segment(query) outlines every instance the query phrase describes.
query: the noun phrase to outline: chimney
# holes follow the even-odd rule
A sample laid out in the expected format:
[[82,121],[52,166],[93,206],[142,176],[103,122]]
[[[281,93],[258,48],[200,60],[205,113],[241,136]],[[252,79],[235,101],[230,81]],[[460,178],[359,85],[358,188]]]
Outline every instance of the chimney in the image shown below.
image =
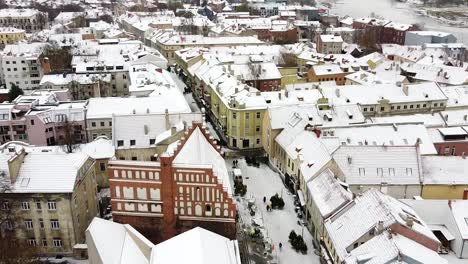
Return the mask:
[[165,109],[165,122],[166,130],[167,130],[171,129],[171,127],[169,115],[168,109]]
[[10,176],[10,180],[12,184],[14,184],[19,173],[19,171],[26,155],[25,149],[21,147],[21,148],[13,157],[8,160],[8,168]]
[[44,74],[47,74],[51,72],[51,69],[49,59],[48,57],[44,57],[41,62],[41,65],[43,69]]
[[405,95],[408,96],[409,92],[408,89],[408,85],[407,84],[403,84],[403,86],[402,90]]
[[377,230],[377,234],[381,234],[384,230],[384,222],[382,221],[380,221],[377,223],[376,232]]
[[281,100],[282,98],[282,94],[280,91],[278,94],[278,99]]
[[414,223],[414,219],[410,216],[409,215],[406,219],[406,225],[411,228],[412,227]]

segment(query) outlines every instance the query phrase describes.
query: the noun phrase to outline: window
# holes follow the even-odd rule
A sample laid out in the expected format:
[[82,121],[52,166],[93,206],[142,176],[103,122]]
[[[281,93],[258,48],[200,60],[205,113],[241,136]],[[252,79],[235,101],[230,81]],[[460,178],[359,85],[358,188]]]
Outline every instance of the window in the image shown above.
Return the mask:
[[10,208],[9,202],[7,201],[3,201],[5,202],[2,202],[1,206],[1,210],[9,210]]
[[406,171],[407,176],[412,176],[412,168],[407,168]]
[[43,247],[47,247],[48,245],[48,243],[46,239],[42,239],[42,245]]
[[245,113],[245,119],[249,119],[249,113]]
[[11,221],[9,220],[5,220],[3,224],[3,228],[6,230],[13,230],[13,225]]
[[260,138],[257,138],[256,140],[256,144],[260,144]]
[[130,146],[132,146],[136,145],[136,140],[130,140]]
[[365,176],[365,168],[359,168],[359,175],[361,176]]
[[29,202],[24,201],[24,202],[21,203],[21,209],[24,210],[30,210],[30,207]]
[[48,201],[48,210],[55,210],[57,209],[56,202],[54,201]]
[[51,228],[54,230],[58,230],[60,226],[59,225],[59,220],[57,219],[52,219],[50,220],[51,224]]
[[259,112],[256,113],[256,118],[259,119],[261,118],[261,113]]
[[28,219],[24,221],[25,228],[28,229],[33,229],[33,223],[32,219]]
[[92,127],[96,127],[96,122],[92,122],[91,125]]
[[401,106],[397,106],[397,110],[400,110],[401,108]]
[[53,241],[53,246],[56,247],[62,247],[63,243],[62,245],[62,240],[59,238],[54,238]]
[[256,126],[256,132],[260,132],[260,126]]
[[100,126],[103,127],[105,126],[105,122],[100,122]]
[[124,141],[123,140],[119,140],[118,139],[117,144],[118,147],[122,147],[124,145]]
[[35,204],[36,202],[36,206],[37,210],[42,210],[42,207],[41,202],[42,201],[36,200]]
[[154,145],[155,143],[155,139],[149,139],[149,143],[150,145]]
[[382,112],[385,111],[385,107],[381,107],[381,110]]
[[455,146],[453,146],[451,150],[451,155],[454,156],[456,155]]
[[377,168],[377,175],[379,176],[383,176],[383,169],[381,168]]
[[34,247],[38,244],[36,244],[36,240],[33,238],[31,238],[27,240],[28,244],[29,245]]
[[41,229],[44,229],[44,222],[42,218],[40,219],[39,220],[39,225]]
[[366,112],[367,112],[367,108],[364,108],[363,111]]
[[393,168],[389,168],[389,175],[391,176],[395,176],[395,169]]
[[137,157],[134,156],[130,159],[133,161],[137,161]]
[[31,125],[32,125],[36,124],[34,122],[34,120],[30,120]]
[[101,171],[105,171],[106,170],[106,166],[104,162],[101,162],[100,165],[100,169]]
[[211,212],[211,205],[207,204],[205,207],[207,208],[205,208],[207,212]]
[[232,113],[232,118],[235,119],[237,118],[237,113],[235,112]]

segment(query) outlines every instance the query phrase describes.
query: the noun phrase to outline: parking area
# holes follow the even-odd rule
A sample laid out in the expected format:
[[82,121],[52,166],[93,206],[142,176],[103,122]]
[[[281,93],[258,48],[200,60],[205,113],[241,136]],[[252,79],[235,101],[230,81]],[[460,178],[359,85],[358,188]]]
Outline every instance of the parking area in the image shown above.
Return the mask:
[[[260,230],[264,239],[267,249],[272,245],[273,249],[269,258],[269,262],[264,262],[251,251],[251,260],[256,261],[253,263],[289,263],[293,264],[306,263],[319,263],[319,257],[314,254],[314,249],[312,245],[312,237],[307,228],[298,223],[299,219],[295,211],[294,196],[286,188],[283,183],[279,174],[274,171],[266,164],[260,163],[258,167],[254,166],[248,166],[244,158],[239,158],[237,167],[241,170],[243,177],[243,183],[247,185],[247,193],[243,198],[236,197],[240,217],[243,224],[249,230],[255,227]],[[298,234],[302,235],[308,248],[307,254],[298,253],[293,249],[288,241],[288,236],[292,229]],[[277,193],[284,199],[285,205],[283,209],[278,210],[267,211],[267,205],[263,200],[265,196],[267,201]],[[233,158],[226,159],[229,170],[233,171]],[[255,215],[251,215],[251,207],[254,207]],[[280,241],[283,245],[282,250],[278,249]],[[253,221],[256,224],[252,225]]]

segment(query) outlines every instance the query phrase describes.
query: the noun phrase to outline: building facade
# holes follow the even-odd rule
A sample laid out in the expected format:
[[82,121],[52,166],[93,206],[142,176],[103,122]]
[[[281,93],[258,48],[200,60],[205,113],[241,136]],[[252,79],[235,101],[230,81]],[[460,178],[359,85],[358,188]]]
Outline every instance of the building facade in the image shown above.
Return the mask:
[[[235,223],[236,207],[231,195],[230,183],[226,175],[224,160],[220,154],[220,148],[213,143],[207,130],[199,124],[194,123],[193,127],[186,132],[186,137],[182,140],[173,154],[166,153],[161,155],[158,162],[122,161],[109,161],[109,179],[111,191],[111,202],[113,210],[113,218],[115,222],[129,224],[133,226],[149,239],[154,242],[161,242],[196,226],[202,227],[230,238],[234,238],[236,233]],[[205,161],[189,158],[194,156],[205,157]],[[201,151],[197,156],[196,151]]]

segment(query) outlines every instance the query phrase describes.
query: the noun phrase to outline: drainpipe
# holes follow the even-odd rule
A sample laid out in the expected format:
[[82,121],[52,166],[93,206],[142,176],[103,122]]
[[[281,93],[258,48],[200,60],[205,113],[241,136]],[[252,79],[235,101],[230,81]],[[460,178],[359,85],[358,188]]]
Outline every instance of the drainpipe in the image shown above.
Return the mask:
[[462,258],[463,256],[463,252],[466,240],[463,240],[462,249],[461,247],[460,256],[458,257]]

